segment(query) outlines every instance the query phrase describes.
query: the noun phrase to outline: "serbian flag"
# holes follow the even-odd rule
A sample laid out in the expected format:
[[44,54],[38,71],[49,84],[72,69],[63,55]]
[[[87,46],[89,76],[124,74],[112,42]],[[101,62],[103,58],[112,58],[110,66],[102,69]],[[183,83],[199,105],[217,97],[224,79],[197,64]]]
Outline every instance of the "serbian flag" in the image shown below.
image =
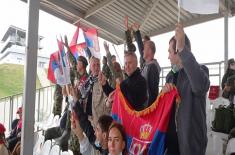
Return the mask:
[[130,105],[122,93],[119,86],[117,86],[114,96],[114,102],[112,108],[112,116],[114,120],[123,125],[127,135],[127,148],[129,153],[135,155],[143,154],[144,155],[163,155],[165,150],[165,138],[168,126],[170,115],[171,109],[175,100],[178,104],[180,99],[175,87],[171,92],[165,93],[161,93],[153,104],[149,107],[141,111],[135,111]]
[[85,50],[86,46],[86,43],[79,43],[81,44],[76,44],[72,46],[70,46],[70,49],[73,55],[76,59],[77,60],[79,56],[84,56],[85,57],[86,56],[84,48]]
[[55,74],[53,74],[57,71],[55,70],[59,70],[59,55],[58,51],[53,53],[50,55],[50,58],[48,70],[48,76],[47,74],[48,81],[49,79],[52,83],[56,84],[57,83],[56,81]]
[[84,50],[86,46],[86,44],[84,40],[81,41],[83,42],[78,43],[79,39],[79,34],[80,26],[78,25],[73,37],[70,44],[70,49],[73,55],[76,59],[77,60],[79,56],[84,56],[86,55]]
[[60,42],[57,38],[57,40],[59,49],[59,71],[57,70],[55,70],[54,75],[55,73],[55,77],[57,81],[57,85],[58,84],[62,86],[66,85],[71,83],[70,76],[70,69],[66,53],[65,52],[64,46],[62,40],[62,38]]
[[98,40],[98,36],[97,29],[93,28],[83,28],[84,36],[86,44],[90,51],[92,56],[93,56],[100,59],[101,58],[99,44]]

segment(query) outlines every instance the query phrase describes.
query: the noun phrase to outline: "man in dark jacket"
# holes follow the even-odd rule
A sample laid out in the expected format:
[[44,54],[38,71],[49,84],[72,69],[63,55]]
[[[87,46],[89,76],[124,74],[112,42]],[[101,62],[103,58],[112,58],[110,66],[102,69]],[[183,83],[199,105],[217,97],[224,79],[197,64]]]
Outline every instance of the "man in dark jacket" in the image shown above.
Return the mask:
[[155,43],[152,41],[147,39],[149,39],[150,38],[145,39],[144,44],[143,43],[140,31],[139,30],[139,24],[135,23],[132,27],[136,29],[135,35],[136,41],[139,49],[140,57],[141,75],[146,79],[147,85],[148,100],[147,104],[149,104],[146,106],[150,106],[156,99],[158,95],[159,91],[159,77],[161,69],[160,66],[157,61],[154,57],[156,50]]
[[[204,155],[206,151],[207,143],[206,113],[206,94],[209,88],[210,83],[209,78],[209,72],[207,67],[199,65],[191,51],[189,39],[188,39],[183,30],[182,25],[178,24],[175,31],[175,36],[170,40],[169,47],[169,58],[172,65],[176,65],[178,68],[178,74],[172,74],[176,79],[176,86],[179,92],[181,99],[181,103],[173,109],[172,115],[175,115],[175,117],[171,117],[169,124],[169,130],[173,131],[174,133],[170,135],[169,139],[177,139],[178,145],[173,148],[169,148],[169,144],[167,144],[167,154],[194,155]],[[163,88],[163,91],[166,92],[170,91],[173,87],[171,84],[167,83]],[[175,49],[177,44],[177,50]],[[176,125],[175,122],[176,119]]]
[[[132,107],[137,111],[138,111],[142,110],[146,108],[147,96],[147,92],[146,81],[142,75],[141,76],[140,70],[137,66],[137,58],[134,52],[126,52],[124,57],[125,67],[125,72],[127,75],[127,79],[121,82],[120,87],[121,91]],[[114,90],[113,88],[109,86],[105,79],[103,77],[105,76],[100,75],[99,78],[100,83],[103,85],[103,90],[107,96]]]

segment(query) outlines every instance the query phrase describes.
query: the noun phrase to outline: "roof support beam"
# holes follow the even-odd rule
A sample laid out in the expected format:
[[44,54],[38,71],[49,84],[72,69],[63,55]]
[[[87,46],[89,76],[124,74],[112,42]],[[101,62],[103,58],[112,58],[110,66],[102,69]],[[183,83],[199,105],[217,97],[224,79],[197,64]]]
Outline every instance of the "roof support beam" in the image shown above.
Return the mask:
[[142,29],[143,29],[145,24],[150,17],[156,7],[160,0],[155,0],[155,1],[152,6],[148,11],[146,14],[146,15],[143,22],[142,23],[140,27]]
[[[223,17],[223,14],[211,14],[213,15],[208,15],[202,16],[198,18],[194,18],[191,20],[187,22],[184,22],[184,27],[190,26],[196,24],[205,22],[216,19]],[[152,35],[150,36],[153,36],[169,32],[174,30],[175,29],[175,25],[171,25],[173,26],[170,26],[160,30],[161,31],[157,30],[153,30],[148,33]]]
[[63,0],[50,0],[51,3],[64,10],[67,12],[68,12],[75,15],[83,21],[89,24],[90,25],[92,25],[99,29],[101,29],[106,33],[112,36],[118,40],[123,41],[124,39],[124,33],[121,32],[117,29],[113,27],[113,26],[106,22],[102,21],[101,20],[91,16],[86,19],[84,18],[85,16],[85,14],[80,12],[76,8],[71,5],[68,5],[68,2],[66,2]]
[[85,17],[86,18],[90,17],[91,16],[102,9],[113,3],[115,0],[105,0],[103,1],[97,5],[96,5],[92,8],[91,8],[86,12]]

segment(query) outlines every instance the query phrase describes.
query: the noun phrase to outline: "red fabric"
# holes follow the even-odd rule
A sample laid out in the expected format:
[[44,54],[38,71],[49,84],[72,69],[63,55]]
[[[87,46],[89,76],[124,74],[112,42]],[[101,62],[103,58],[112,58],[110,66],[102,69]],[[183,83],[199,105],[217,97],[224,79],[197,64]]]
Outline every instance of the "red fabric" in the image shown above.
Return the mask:
[[6,130],[3,124],[0,123],[0,133],[4,133]]
[[52,83],[56,84],[56,80],[54,74],[54,69],[56,68],[53,68],[53,63],[55,63],[59,64],[59,60],[58,51],[55,52],[50,55],[50,58],[48,70],[48,76],[47,74],[48,81],[49,79]]
[[209,97],[207,97],[211,100],[214,100],[219,97],[219,90],[220,90],[219,86],[210,86],[209,93]]
[[140,131],[141,127],[145,124],[150,124],[152,127],[152,131],[150,135],[146,140],[151,141],[157,129],[161,132],[166,132],[167,130],[169,118],[169,114],[172,106],[176,97],[179,97],[176,89],[172,90],[171,92],[159,95],[158,99],[148,108],[142,111],[135,111],[130,105],[121,92],[120,88],[117,88],[115,93],[113,106],[112,107],[112,115],[116,115],[121,121],[128,135],[130,135],[139,139],[141,139],[140,136]]
[[76,45],[77,43],[78,38],[79,34],[79,25],[78,25],[73,37],[70,44],[70,47]]
[[21,129],[22,127],[22,119],[20,119],[17,125],[17,129]]

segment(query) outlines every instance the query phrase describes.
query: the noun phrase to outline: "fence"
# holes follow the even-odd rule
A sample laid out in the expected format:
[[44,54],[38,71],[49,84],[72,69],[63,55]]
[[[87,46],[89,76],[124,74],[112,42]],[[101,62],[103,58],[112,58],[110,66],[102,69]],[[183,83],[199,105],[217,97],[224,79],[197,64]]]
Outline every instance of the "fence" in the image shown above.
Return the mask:
[[[53,96],[55,87],[53,86],[47,86],[49,87],[44,87],[36,90],[35,107],[35,120],[36,122],[41,121],[48,117],[51,114],[53,105]],[[12,120],[16,118],[16,114],[18,107],[20,107],[22,104],[22,99],[23,93],[19,93],[21,94],[18,94],[1,98],[0,99],[0,122],[4,124],[8,132],[10,129]]]
[[[48,117],[52,112],[53,102],[53,95],[55,87],[53,86],[48,86],[50,87],[46,87],[38,89],[36,91],[35,120],[36,122],[41,121]],[[16,117],[16,112],[18,107],[21,106],[22,102],[22,95],[24,94],[20,93],[22,94],[18,94],[2,98],[0,98],[0,122],[4,124],[9,131],[11,124],[12,120]],[[211,85],[220,85],[221,83],[222,76],[224,73],[224,62],[223,61],[219,62],[206,63],[203,65],[206,65],[209,69],[210,74],[209,75],[211,83]],[[170,71],[171,67],[162,67],[161,69],[159,85],[160,89],[158,90],[161,90],[162,86],[164,86],[167,73]]]

